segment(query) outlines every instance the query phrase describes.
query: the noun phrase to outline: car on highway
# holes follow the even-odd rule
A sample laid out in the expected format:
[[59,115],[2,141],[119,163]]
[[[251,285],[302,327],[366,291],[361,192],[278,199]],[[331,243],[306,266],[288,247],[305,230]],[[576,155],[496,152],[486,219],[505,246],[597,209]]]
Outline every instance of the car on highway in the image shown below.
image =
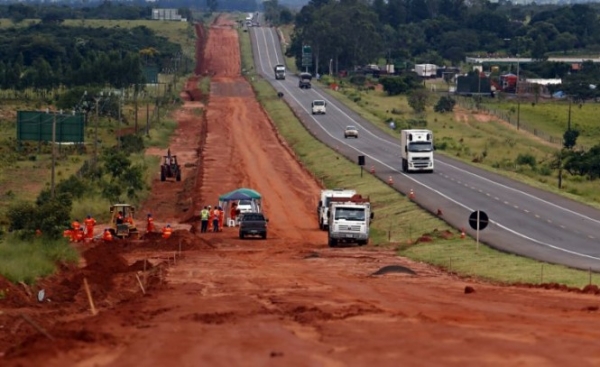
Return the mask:
[[351,137],[358,138],[358,130],[355,126],[351,125],[345,127],[344,136],[346,138]]
[[313,115],[318,114],[326,114],[326,109],[327,103],[323,100],[313,100],[311,104],[311,110]]

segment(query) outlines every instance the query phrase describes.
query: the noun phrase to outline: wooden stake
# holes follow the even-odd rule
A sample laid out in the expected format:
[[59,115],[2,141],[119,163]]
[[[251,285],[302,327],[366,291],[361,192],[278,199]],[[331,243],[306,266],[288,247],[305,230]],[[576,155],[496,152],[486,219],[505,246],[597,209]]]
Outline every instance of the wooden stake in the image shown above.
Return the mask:
[[145,294],[145,290],[140,278],[138,274],[136,273],[135,275],[141,290],[143,294]]
[[181,238],[179,241],[179,255],[181,255],[181,246],[182,248]]
[[87,280],[87,278],[84,278],[84,285],[85,289],[90,305],[92,315],[97,315],[97,311],[95,307],[94,303],[89,287]]
[[174,261],[174,266],[176,263],[176,257],[177,253],[175,251],[174,253],[173,259]]
[[21,317],[27,322],[31,325],[38,331],[47,337],[48,339],[53,340],[55,339],[45,330],[31,319],[26,315],[24,314],[20,314]]

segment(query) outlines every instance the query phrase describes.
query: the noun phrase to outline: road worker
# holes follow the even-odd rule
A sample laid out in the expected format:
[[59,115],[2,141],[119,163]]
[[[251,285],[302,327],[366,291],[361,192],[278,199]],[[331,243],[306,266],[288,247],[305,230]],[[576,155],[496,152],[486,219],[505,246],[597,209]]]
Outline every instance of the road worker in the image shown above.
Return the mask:
[[213,214],[212,207],[209,205],[207,209],[208,209],[209,213],[208,227],[208,231],[211,232],[213,231]]
[[223,208],[219,206],[218,208],[219,210],[218,221],[218,225],[219,231],[222,231],[223,229],[224,219],[225,216]]
[[119,211],[116,218],[116,224],[123,224],[124,221],[123,216],[123,212],[121,211]]
[[237,217],[237,202],[236,204],[235,202],[231,204],[230,213],[230,219],[234,220],[234,222],[236,221]]
[[113,237],[112,234],[108,228],[104,229],[102,237],[103,241],[107,242],[111,242],[113,241]]
[[77,242],[77,239],[79,235],[78,233],[81,226],[80,222],[76,219],[72,222],[71,227],[71,242]]
[[206,233],[207,231],[209,219],[210,214],[208,209],[207,206],[204,206],[200,213],[201,221],[201,233]]
[[151,233],[154,232],[155,228],[154,221],[151,213],[148,213],[147,216],[147,233]]
[[96,223],[96,221],[92,216],[88,214],[86,219],[84,220],[84,224],[86,229],[85,238],[90,240],[93,239],[94,235],[94,227]]
[[75,242],[79,242],[83,241],[85,236],[84,230],[81,226],[79,229],[75,230],[74,229],[75,237]]
[[172,233],[172,229],[170,225],[171,224],[167,224],[162,230],[162,237],[166,239],[170,237]]
[[219,207],[217,206],[215,206],[212,212],[212,219],[213,225],[212,225],[214,233],[219,231],[219,218],[220,214]]

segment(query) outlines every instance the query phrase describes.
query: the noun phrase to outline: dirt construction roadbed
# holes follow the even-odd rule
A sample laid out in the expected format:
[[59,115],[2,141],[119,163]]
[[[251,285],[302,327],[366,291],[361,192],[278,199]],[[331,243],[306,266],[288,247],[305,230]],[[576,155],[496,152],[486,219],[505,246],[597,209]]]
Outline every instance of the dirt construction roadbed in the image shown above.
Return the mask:
[[[553,290],[502,287],[458,279],[433,268],[396,257],[392,251],[371,247],[328,249],[326,234],[318,229],[314,211],[320,188],[282,143],[240,72],[238,37],[232,21],[220,16],[211,27],[203,58],[198,63],[198,73],[210,70],[214,75],[205,117],[194,113],[199,99],[187,102],[175,116],[181,124],[174,138],[180,148],[176,153],[185,169],[182,182],[157,182],[144,209],[154,210],[156,221],[175,224],[177,229],[168,241],[157,235],[142,241],[97,246],[84,252],[85,262],[78,268],[65,268],[56,277],[41,282],[50,301],[38,303],[25,287],[1,283],[0,288],[10,288],[9,297],[0,300],[0,366],[400,366],[590,366],[600,364],[598,296]],[[252,187],[263,194],[264,209],[269,219],[269,237],[263,241],[239,241],[237,228],[225,228],[223,232],[198,234],[187,229],[198,219],[191,215],[204,205],[215,205],[219,195],[239,187]],[[99,314],[92,317],[83,282],[87,278]],[[186,88],[195,89],[196,79],[192,79]]]

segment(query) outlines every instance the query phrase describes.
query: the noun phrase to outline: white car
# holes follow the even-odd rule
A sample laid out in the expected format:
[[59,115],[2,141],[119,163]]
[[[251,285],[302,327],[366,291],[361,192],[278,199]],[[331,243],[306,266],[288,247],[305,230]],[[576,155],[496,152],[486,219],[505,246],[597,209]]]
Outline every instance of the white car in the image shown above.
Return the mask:
[[312,113],[313,115],[318,114],[326,114],[326,107],[327,103],[323,100],[314,100],[311,104]]
[[351,125],[345,128],[344,134],[344,138],[352,137],[357,138],[358,138],[358,130],[355,126],[351,126]]
[[237,204],[237,209],[240,210],[240,213],[254,212],[258,211],[256,209],[256,204],[251,201],[253,200],[239,200]]

